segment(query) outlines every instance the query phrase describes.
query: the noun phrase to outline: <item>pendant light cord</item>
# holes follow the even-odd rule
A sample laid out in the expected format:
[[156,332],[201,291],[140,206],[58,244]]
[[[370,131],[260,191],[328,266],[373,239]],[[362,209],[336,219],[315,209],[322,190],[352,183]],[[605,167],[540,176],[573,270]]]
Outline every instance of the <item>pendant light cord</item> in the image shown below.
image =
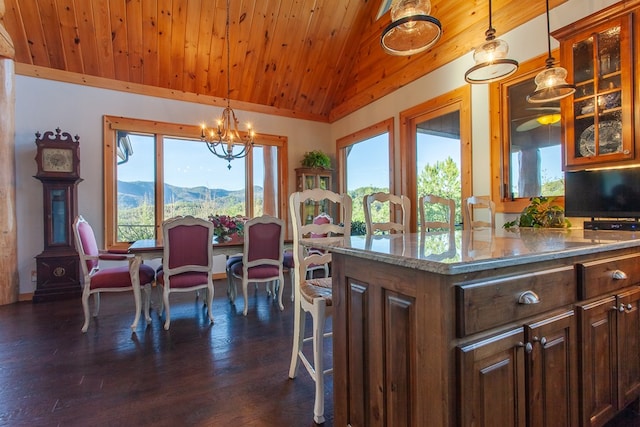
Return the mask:
[[230,108],[230,41],[229,37],[230,33],[230,0],[227,0],[226,28],[227,55],[227,107]]
[[548,57],[546,61],[546,65],[549,69],[553,66],[554,59],[551,53],[550,30],[549,4],[549,0],[546,0],[546,10],[547,30],[548,52]]
[[485,33],[486,39],[487,41],[494,40],[495,38],[495,30],[492,25],[492,2],[493,1],[489,0],[489,26],[486,32]]

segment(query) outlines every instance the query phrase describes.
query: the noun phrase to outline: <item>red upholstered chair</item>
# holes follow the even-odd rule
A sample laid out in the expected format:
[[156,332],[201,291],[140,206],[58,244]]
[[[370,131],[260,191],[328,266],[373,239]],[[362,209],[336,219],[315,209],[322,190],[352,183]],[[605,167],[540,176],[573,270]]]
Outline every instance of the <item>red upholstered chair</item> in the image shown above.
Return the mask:
[[80,262],[83,278],[83,285],[82,302],[84,314],[84,323],[82,327],[82,332],[87,332],[90,320],[89,297],[94,294],[94,318],[98,315],[100,304],[100,292],[115,292],[132,291],[135,305],[135,316],[131,329],[136,330],[141,310],[141,283],[145,288],[146,293],[144,313],[147,323],[152,322],[149,313],[149,294],[151,284],[155,278],[155,272],[149,265],[141,264],[137,270],[130,272],[129,264],[121,266],[100,269],[100,260],[113,260],[113,254],[103,254],[99,251],[92,227],[81,215],[74,220],[73,227],[75,238],[75,246],[80,258]]
[[[338,194],[328,190],[312,189],[301,192],[292,193],[289,200],[289,207],[293,225],[293,254],[295,269],[294,333],[289,375],[292,379],[296,377],[298,368],[301,361],[315,383],[314,422],[324,423],[324,375],[330,373],[333,369],[326,369],[323,362],[324,354],[324,339],[332,334],[325,331],[326,319],[330,317],[333,311],[332,294],[332,279],[328,277],[320,278],[306,277],[309,266],[321,266],[331,262],[331,252],[308,249],[301,244],[301,239],[316,236],[321,236],[337,243],[350,236],[351,228],[352,202],[348,194]],[[315,203],[326,201],[325,206],[334,207],[330,212],[337,212],[342,223],[337,225],[330,222],[303,224],[302,207],[309,202]],[[303,344],[313,342],[313,362],[309,360],[303,351]],[[312,336],[305,337],[305,326],[307,314],[312,318]]]
[[212,275],[213,271],[213,253],[212,244],[214,229],[214,224],[210,221],[189,216],[184,216],[170,219],[162,223],[164,248],[162,269],[158,273],[157,282],[163,289],[162,305],[159,314],[165,313],[164,329],[168,330],[170,326],[170,312],[169,295],[173,292],[186,292],[206,289],[206,304],[210,323],[214,321],[211,308],[214,292]]
[[[278,299],[280,311],[284,309],[282,298],[284,285],[283,270],[283,254],[285,226],[283,221],[273,216],[264,215],[245,222],[243,257],[242,262],[234,264],[230,269],[235,278],[242,280],[242,286],[244,301],[243,313],[246,317],[248,310],[248,282],[267,283],[277,280],[279,286],[274,286],[274,298],[276,287],[278,291]],[[235,295],[235,283],[232,291]]]

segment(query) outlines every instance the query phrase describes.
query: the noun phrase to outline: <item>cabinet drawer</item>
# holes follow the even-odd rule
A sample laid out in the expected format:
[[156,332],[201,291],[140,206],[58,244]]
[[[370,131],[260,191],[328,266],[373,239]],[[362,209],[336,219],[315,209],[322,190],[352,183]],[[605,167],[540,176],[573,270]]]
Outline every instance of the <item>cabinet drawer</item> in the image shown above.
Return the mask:
[[559,307],[574,303],[576,299],[576,290],[575,271],[573,265],[554,269],[474,283],[463,283],[456,285],[456,336],[461,337],[544,312]]
[[578,294],[580,299],[588,299],[620,289],[638,283],[640,276],[640,254],[629,255],[581,263],[576,264],[578,275]]

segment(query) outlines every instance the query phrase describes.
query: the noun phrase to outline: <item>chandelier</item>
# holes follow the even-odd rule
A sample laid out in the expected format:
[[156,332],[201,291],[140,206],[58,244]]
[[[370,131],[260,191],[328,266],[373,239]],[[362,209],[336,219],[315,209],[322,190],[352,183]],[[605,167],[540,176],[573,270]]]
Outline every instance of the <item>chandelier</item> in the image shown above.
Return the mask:
[[539,73],[535,78],[536,90],[527,96],[527,101],[531,103],[541,103],[558,100],[571,95],[576,91],[575,86],[566,82],[567,71],[562,66],[554,67],[554,59],[551,53],[549,13],[549,0],[546,0],[547,39],[548,43],[548,57],[545,62],[546,66],[544,70]]
[[201,140],[206,142],[209,151],[218,157],[228,161],[228,169],[231,169],[231,160],[246,157],[253,146],[255,133],[249,124],[246,132],[239,132],[239,122],[234,111],[230,105],[230,0],[227,0],[226,21],[227,77],[227,106],[223,111],[221,116],[217,121],[217,128],[207,129],[203,123],[201,131]]

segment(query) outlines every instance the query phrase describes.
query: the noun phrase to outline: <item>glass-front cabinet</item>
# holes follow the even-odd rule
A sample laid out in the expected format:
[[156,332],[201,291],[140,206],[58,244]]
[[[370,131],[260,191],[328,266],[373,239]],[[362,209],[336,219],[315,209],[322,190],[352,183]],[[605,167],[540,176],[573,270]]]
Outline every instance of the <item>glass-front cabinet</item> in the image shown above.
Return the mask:
[[562,106],[566,146],[565,151],[565,170],[583,169],[594,164],[605,164],[634,159],[633,122],[633,61],[631,44],[632,26],[631,14],[627,13],[595,24],[577,29],[571,26],[554,34],[561,42],[561,63],[568,71],[570,81],[577,87],[574,96],[563,99]]
[[[332,184],[332,170],[319,168],[296,168],[296,185],[297,191],[302,191],[310,189],[319,188],[333,191]],[[315,202],[308,201],[304,207],[303,217],[306,224],[313,222],[313,219],[321,213],[324,212],[333,217],[332,212],[327,212],[327,201]]]

